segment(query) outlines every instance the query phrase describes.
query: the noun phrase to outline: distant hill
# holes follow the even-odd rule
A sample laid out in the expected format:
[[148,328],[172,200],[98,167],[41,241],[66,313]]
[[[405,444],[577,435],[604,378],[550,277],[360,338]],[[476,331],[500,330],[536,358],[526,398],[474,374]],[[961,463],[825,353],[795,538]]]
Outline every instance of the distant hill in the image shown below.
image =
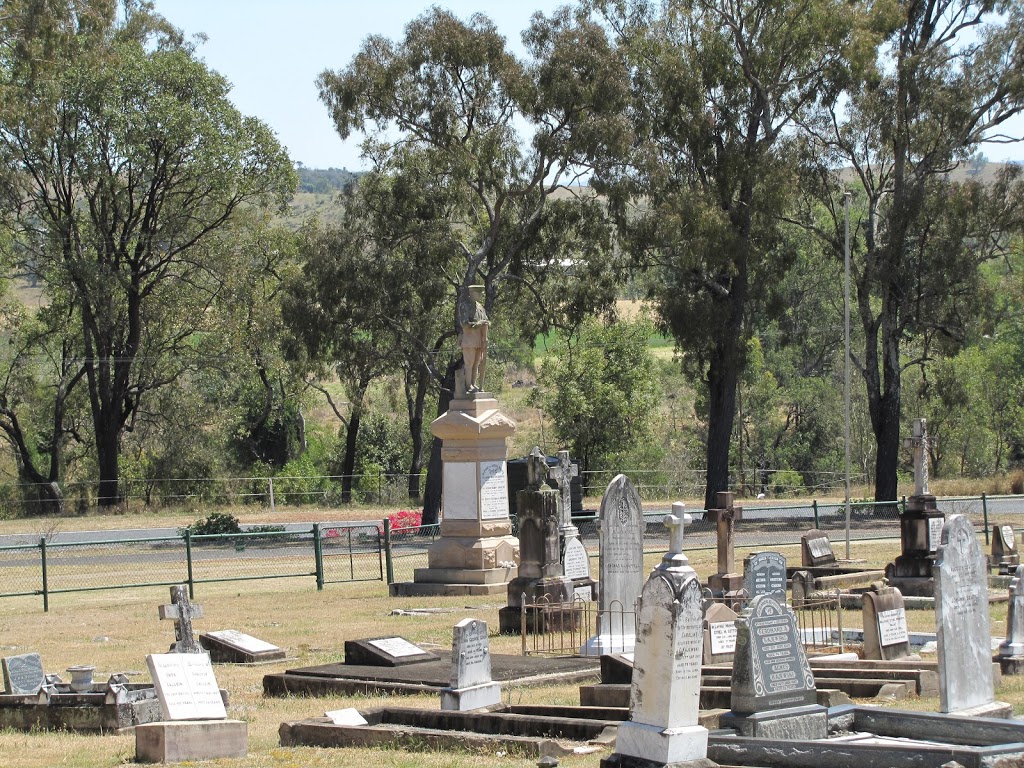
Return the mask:
[[299,178],[298,192],[317,194],[324,194],[341,191],[359,179],[359,173],[351,172],[343,168],[318,169],[299,166],[297,170]]

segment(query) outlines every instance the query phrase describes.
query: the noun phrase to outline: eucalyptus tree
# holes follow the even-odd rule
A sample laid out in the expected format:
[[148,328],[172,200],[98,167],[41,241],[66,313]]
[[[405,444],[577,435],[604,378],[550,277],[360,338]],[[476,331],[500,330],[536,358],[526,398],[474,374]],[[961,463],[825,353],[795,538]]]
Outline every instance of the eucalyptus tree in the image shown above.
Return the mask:
[[594,186],[607,195],[631,255],[656,274],[651,286],[662,327],[676,338],[686,372],[706,386],[708,427],[706,507],[728,486],[730,441],[733,431],[737,388],[755,315],[763,318],[780,307],[773,295],[795,254],[782,221],[795,190],[795,161],[789,145],[800,118],[818,103],[834,103],[845,81],[848,57],[856,39],[850,32],[857,6],[840,0],[768,0],[761,2],[726,0],[651,3],[644,0],[596,0],[591,4],[610,34],[631,77],[632,100],[629,112],[634,139],[628,156],[608,155],[594,177]]
[[[975,177],[956,184],[948,176],[959,165],[968,164],[985,142],[1018,140],[1009,127],[1024,107],[1024,10],[1020,3],[965,0],[910,1],[870,5],[869,29],[876,38],[871,57],[861,61],[846,101],[830,105],[808,123],[810,168],[803,188],[811,193],[804,217],[842,259],[844,238],[843,193],[852,192],[854,301],[856,314],[864,333],[864,348],[854,359],[864,381],[876,451],[874,472],[876,500],[896,500],[904,372],[908,366],[921,365],[940,353],[953,353],[964,338],[966,319],[975,312],[979,264],[1006,251],[1009,232],[1020,231],[1022,198],[1018,169],[1009,168],[990,186]],[[920,353],[907,357],[906,339],[915,338]]]
[[[147,394],[175,382],[188,367],[193,337],[206,326],[225,268],[212,234],[230,226],[239,210],[247,205],[282,204],[295,185],[291,163],[267,126],[238,112],[228,100],[229,83],[199,60],[182,35],[143,3],[118,4],[108,0],[74,0],[45,6],[46,40],[58,41],[48,48],[45,77],[36,71],[35,25],[16,25],[13,53],[0,67],[0,162],[13,173],[13,183],[4,185],[0,207],[16,212],[15,234],[24,255],[20,267],[50,291],[65,291],[75,316],[75,333],[80,339],[99,481],[97,498],[104,506],[119,502],[119,446]],[[39,5],[20,1],[17,8]]]
[[[370,36],[346,68],[322,73],[317,83],[341,137],[364,134],[363,152],[374,172],[407,191],[410,202],[399,221],[441,246],[444,263],[424,268],[441,270],[448,285],[449,335],[454,335],[456,294],[470,284],[484,285],[484,307],[490,315],[500,294],[527,290],[536,303],[536,317],[552,318],[612,302],[615,284],[601,277],[611,242],[601,202],[572,188],[585,172],[589,158],[624,136],[625,74],[609,54],[600,28],[563,12],[550,19],[537,16],[524,37],[530,60],[517,59],[489,19],[479,13],[464,21],[436,7],[408,24],[402,41]],[[561,267],[563,260],[574,259],[582,292],[554,295],[537,289],[539,276]],[[439,508],[440,442],[433,442],[424,520],[430,521]],[[438,411],[447,410],[457,360],[446,365]]]

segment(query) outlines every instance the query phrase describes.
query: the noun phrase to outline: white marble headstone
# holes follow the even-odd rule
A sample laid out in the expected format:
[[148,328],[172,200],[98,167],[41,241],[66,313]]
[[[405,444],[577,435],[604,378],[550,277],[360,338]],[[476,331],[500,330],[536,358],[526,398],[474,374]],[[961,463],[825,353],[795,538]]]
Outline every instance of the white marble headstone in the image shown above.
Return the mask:
[[1019,656],[1024,656],[1024,565],[1018,565],[1015,571],[1009,587],[1009,598],[1007,622],[1007,636],[1004,641],[999,647],[999,654],[1004,657]]
[[453,689],[461,689],[492,682],[487,623],[476,619],[467,618],[455,625],[453,635],[452,670],[450,684]]
[[165,720],[197,720],[226,719],[226,712],[209,656],[205,654],[186,654],[173,653],[147,655],[147,661]]
[[947,713],[991,703],[994,699],[989,608],[985,559],[973,527],[968,518],[962,515],[952,515],[945,524],[933,571],[935,584],[935,605],[941,712]]

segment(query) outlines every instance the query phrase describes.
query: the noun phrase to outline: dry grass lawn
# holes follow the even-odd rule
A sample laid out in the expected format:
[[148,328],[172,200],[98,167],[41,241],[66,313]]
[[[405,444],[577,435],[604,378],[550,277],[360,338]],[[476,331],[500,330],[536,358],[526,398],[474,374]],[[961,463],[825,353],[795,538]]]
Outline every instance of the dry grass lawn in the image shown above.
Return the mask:
[[[277,729],[281,722],[320,715],[326,710],[351,706],[365,708],[385,703],[384,698],[363,696],[327,698],[263,698],[262,675],[291,667],[342,661],[344,640],[394,634],[443,653],[450,647],[451,626],[466,616],[479,617],[496,629],[498,609],[506,602],[498,598],[388,598],[385,585],[375,582],[329,585],[319,593],[308,579],[273,580],[196,585],[196,601],[204,606],[205,617],[196,621],[196,631],[233,628],[285,647],[294,659],[286,663],[256,667],[217,666],[218,682],[230,692],[229,715],[249,722],[249,756],[243,760],[214,761],[213,765],[285,768],[332,766],[463,768],[498,765],[519,768],[536,765],[535,760],[509,756],[346,749],[285,749],[278,745]],[[40,598],[7,598],[0,603],[0,653],[40,652],[48,672],[64,673],[66,666],[86,663],[97,665],[97,680],[119,671],[133,671],[135,681],[148,680],[144,655],[165,651],[173,638],[172,624],[157,619],[157,606],[169,600],[166,587],[55,595],[48,614],[42,612]],[[0,763],[7,768],[40,768],[52,765],[94,768],[131,764],[135,754],[133,736],[0,731]],[[505,687],[504,696],[508,702],[579,704],[575,684],[542,688]],[[853,557],[881,567],[897,553],[898,541],[855,543]],[[691,562],[703,579],[715,569],[715,553],[707,549],[691,553]],[[1012,678],[999,691],[1000,698],[1024,705],[1024,684]],[[448,608],[451,612],[412,617],[390,615],[394,608],[425,607]],[[932,612],[908,612],[912,630],[935,631]],[[493,652],[519,653],[519,639],[491,634]],[[438,707],[436,696],[400,697],[401,706]],[[565,768],[597,765],[597,755],[562,758]],[[993,632],[1000,635],[1005,627],[1005,606],[993,608]],[[937,700],[902,701],[897,705],[937,710]],[[847,610],[843,626],[860,626],[860,616]],[[781,548],[790,560],[800,557],[795,547]],[[653,566],[659,557],[650,554],[647,564]],[[736,552],[738,562],[746,552]]]

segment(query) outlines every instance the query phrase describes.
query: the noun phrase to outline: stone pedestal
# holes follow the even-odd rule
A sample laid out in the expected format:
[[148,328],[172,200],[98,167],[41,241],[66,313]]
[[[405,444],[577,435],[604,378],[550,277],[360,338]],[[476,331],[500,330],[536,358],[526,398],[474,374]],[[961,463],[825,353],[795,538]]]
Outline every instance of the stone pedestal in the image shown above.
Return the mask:
[[508,581],[516,577],[519,554],[519,540],[513,536],[508,501],[506,459],[506,441],[515,431],[515,423],[500,411],[497,400],[488,392],[474,392],[452,400],[448,411],[433,422],[431,428],[434,435],[442,440],[443,498],[440,537],[428,549],[428,567],[414,570],[414,582],[391,584],[391,596],[441,595],[483,595],[506,594]]
[[903,595],[930,597],[934,595],[934,583],[932,572],[945,518],[943,512],[936,507],[936,499],[933,494],[914,495],[908,499],[906,512],[900,517],[901,541],[901,555],[886,567],[886,578],[890,585],[898,588]]
[[213,720],[209,721],[168,721],[142,724],[135,727],[136,751],[136,761],[148,763],[167,763],[245,757],[247,753],[247,722],[235,720]]

